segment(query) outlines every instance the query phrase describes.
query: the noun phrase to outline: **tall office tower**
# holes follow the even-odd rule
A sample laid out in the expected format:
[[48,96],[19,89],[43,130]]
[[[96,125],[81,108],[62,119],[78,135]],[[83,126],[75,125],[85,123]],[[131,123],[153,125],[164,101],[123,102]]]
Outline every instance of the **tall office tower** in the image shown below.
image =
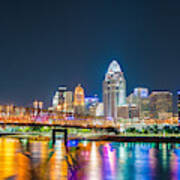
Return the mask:
[[180,123],[180,91],[177,92],[178,98],[177,102],[178,112],[178,123]]
[[57,108],[59,101],[59,93],[60,92],[56,91],[54,96],[52,100],[52,103],[53,109]]
[[[135,88],[133,92],[134,93],[132,93],[128,96],[127,101],[128,104],[130,109],[133,108],[134,110],[136,105],[136,111],[137,111],[139,112],[135,114],[139,116],[136,118],[144,119],[148,119],[149,117],[149,106],[148,89],[146,88],[138,87],[140,88]],[[132,117],[134,116],[129,116]]]
[[107,117],[113,118],[116,122],[118,113],[118,107],[122,106],[126,104],[126,81],[124,77],[124,75],[117,61],[113,60],[110,64],[108,68],[108,70],[105,76],[105,78],[103,82],[103,94],[104,112],[104,116]]
[[75,88],[74,97],[74,113],[79,115],[83,115],[85,111],[85,101],[84,90],[81,86],[80,84]]
[[65,100],[65,93],[67,90],[67,88],[63,86],[61,87],[59,87],[57,92],[56,90],[55,96],[53,98],[53,108],[61,112],[64,112],[65,110],[64,104]]
[[66,91],[65,94],[65,99],[64,106],[65,112],[70,113],[74,112],[73,111],[73,95],[72,91]]
[[152,119],[156,119],[163,120],[171,119],[173,115],[172,100],[172,93],[168,91],[153,91],[150,95],[149,97],[150,101],[150,116]]

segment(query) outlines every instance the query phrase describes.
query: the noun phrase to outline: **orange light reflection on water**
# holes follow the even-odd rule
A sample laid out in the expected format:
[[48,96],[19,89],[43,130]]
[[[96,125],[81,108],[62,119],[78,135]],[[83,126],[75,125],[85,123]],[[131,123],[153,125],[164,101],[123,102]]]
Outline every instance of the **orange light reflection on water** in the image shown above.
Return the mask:
[[0,179],[6,179],[12,177],[16,177],[17,180],[21,180],[26,179],[26,180],[30,179],[30,172],[28,167],[29,163],[28,158],[20,152],[20,144],[18,140],[11,138],[0,138]]
[[49,162],[49,172],[50,180],[55,180],[59,179],[63,180],[67,180],[68,174],[68,166],[66,158],[65,159],[66,155],[65,146],[64,147],[63,141],[57,141],[56,147],[55,148],[55,152],[52,156]]

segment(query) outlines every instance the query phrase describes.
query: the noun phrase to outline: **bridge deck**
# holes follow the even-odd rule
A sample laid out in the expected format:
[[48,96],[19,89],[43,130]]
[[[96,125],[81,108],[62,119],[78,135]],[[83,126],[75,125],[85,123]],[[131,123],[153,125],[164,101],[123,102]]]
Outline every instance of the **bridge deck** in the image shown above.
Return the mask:
[[52,123],[33,123],[17,122],[19,123],[15,122],[0,122],[0,125],[3,126],[8,126],[6,125],[15,126],[43,126],[56,127],[71,128],[86,129],[114,129],[114,127],[113,126],[95,125],[89,125],[91,124],[83,125],[77,125],[71,124],[73,125],[68,124]]

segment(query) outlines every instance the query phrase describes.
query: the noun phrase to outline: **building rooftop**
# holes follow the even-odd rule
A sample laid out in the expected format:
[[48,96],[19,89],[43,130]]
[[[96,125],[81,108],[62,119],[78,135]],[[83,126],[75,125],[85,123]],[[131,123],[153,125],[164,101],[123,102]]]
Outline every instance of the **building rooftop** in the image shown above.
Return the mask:
[[120,66],[116,60],[113,60],[110,64],[108,68],[108,73],[121,72],[122,72],[122,71],[120,67]]

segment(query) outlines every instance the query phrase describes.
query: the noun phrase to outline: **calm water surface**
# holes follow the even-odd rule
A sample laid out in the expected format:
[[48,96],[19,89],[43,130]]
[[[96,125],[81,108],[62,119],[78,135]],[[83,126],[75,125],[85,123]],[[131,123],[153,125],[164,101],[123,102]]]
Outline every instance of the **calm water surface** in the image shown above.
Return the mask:
[[62,180],[72,179],[77,180],[112,180],[135,179],[139,180],[158,179],[180,179],[180,144],[169,144],[163,143],[159,144],[153,143],[127,143],[105,142],[69,141],[68,146],[69,151],[67,153],[62,141],[58,140],[54,149],[51,148],[50,142],[46,141],[31,141],[6,138],[0,138],[0,180],[6,179],[11,180]]

